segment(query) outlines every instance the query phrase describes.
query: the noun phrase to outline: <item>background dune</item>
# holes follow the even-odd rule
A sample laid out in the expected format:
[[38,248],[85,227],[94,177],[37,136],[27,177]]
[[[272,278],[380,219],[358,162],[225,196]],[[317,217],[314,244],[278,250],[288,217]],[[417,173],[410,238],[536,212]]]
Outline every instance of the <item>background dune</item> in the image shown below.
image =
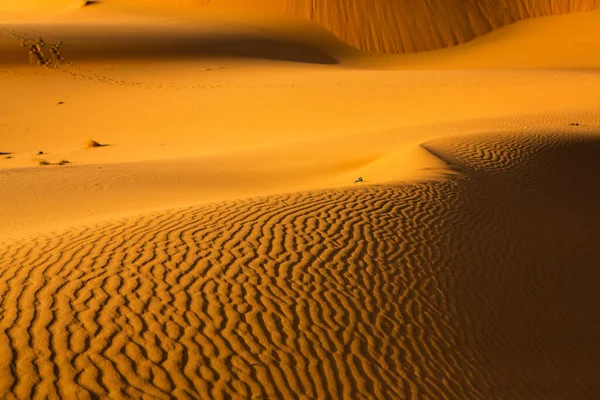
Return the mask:
[[[41,37],[48,45],[45,57],[51,61],[50,46],[60,42],[60,53],[67,63],[94,65],[150,61],[157,63],[222,59],[249,59],[321,64],[343,64],[350,67],[395,69],[554,68],[599,68],[600,62],[596,56],[600,49],[597,27],[600,22],[600,10],[529,19],[500,27],[484,35],[474,36],[465,44],[449,48],[442,46],[438,51],[419,51],[413,54],[391,55],[360,51],[352,41],[344,42],[322,26],[289,13],[258,13],[261,8],[243,12],[250,5],[223,7],[210,6],[186,8],[181,5],[158,8],[136,6],[126,7],[121,3],[102,3],[90,10],[60,7],[53,17],[44,19],[23,17],[6,17],[0,32],[1,65],[24,65],[32,62],[27,50]],[[0,22],[4,12],[0,8]]]
[[299,193],[216,204],[136,217],[0,245],[0,291],[4,313],[0,338],[4,352],[0,389],[3,397],[58,396],[63,397],[252,398],[323,398],[526,398],[589,399],[598,391],[599,351],[596,341],[600,326],[597,314],[588,310],[598,302],[596,248],[600,191],[593,183],[600,166],[599,136],[529,135],[479,135],[427,142],[425,147],[447,161],[461,174],[450,181]]
[[[282,34],[276,35],[241,27],[214,24],[200,27],[147,24],[134,21],[128,24],[104,24],[86,25],[82,23],[53,25],[27,24],[4,25],[5,29],[3,33],[5,50],[1,63],[7,65],[21,65],[29,63],[28,50],[41,38],[48,43],[48,47],[61,41],[60,54],[66,62],[89,63],[108,60],[113,63],[128,61],[165,62],[192,61],[201,59],[230,58],[244,58],[320,64],[334,64],[339,63],[334,54],[327,54],[327,47],[299,37],[295,40]],[[57,60],[46,47],[45,56],[48,61]]]
[[345,1],[312,0],[303,2],[289,1],[284,5],[288,12],[305,16],[320,23],[348,43],[365,51],[389,53],[404,53],[431,50],[460,44],[508,24],[527,18],[553,15],[570,12],[597,10],[600,6],[600,2],[596,0],[553,0],[527,0],[523,1],[505,0],[427,0],[411,1],[393,0],[371,1],[359,0]]
[[[184,10],[188,17],[214,11],[230,15],[237,14],[248,18],[252,15],[286,14],[316,22],[348,44],[367,52],[392,53],[408,53],[439,49],[464,43],[491,31],[524,19],[577,12],[599,10],[600,0],[420,0],[416,1],[402,0],[249,0],[180,0],[168,2],[160,0],[114,0],[97,2],[95,9],[110,8],[121,10],[143,10],[147,13],[153,10]],[[21,11],[21,15],[31,15],[32,10],[73,10],[79,8],[83,2],[78,0],[29,0],[17,2],[10,1],[2,7],[7,11]]]
[[[280,12],[317,22],[347,43],[364,51],[387,53],[406,53],[432,50],[456,45],[465,42],[511,23],[529,18],[556,15],[575,12],[598,10],[600,6],[600,1],[596,0],[419,0],[379,0],[375,1],[357,0],[200,0],[196,1],[175,1],[171,7],[184,7],[189,10],[191,6],[219,11],[253,13]],[[138,0],[122,0],[124,4],[148,6],[149,2],[142,2]],[[152,1],[154,5],[164,7],[164,2]]]

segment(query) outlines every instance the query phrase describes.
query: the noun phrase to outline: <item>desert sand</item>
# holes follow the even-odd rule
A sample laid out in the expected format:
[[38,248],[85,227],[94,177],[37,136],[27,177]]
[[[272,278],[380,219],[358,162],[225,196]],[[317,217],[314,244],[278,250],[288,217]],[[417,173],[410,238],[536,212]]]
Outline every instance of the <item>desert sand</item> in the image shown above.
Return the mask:
[[600,393],[599,241],[600,236],[600,1],[489,0],[447,1],[121,0],[86,2],[71,0],[6,0],[0,8],[0,398],[72,398],[491,399],[596,399]]

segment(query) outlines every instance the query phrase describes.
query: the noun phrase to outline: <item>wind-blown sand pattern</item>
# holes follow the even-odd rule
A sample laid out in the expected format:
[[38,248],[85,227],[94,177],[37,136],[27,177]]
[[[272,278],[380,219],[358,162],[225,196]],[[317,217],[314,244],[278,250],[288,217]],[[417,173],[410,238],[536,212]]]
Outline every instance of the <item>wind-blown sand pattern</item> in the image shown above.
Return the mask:
[[[600,219],[592,213],[600,200],[598,186],[581,190],[573,175],[589,180],[600,167],[600,138],[577,138],[565,143],[557,136],[512,137],[501,136],[429,142],[425,147],[451,163],[461,174],[451,181],[291,194],[182,209],[2,245],[1,251],[2,341],[5,352],[2,363],[2,397],[28,398],[39,396],[194,398],[200,397],[341,398],[546,398],[591,398],[597,387],[598,361],[598,316],[577,311],[599,301],[593,282],[598,278],[594,253]],[[565,232],[558,237],[550,228]]]
[[596,1],[362,1],[202,0],[198,1],[126,0],[83,2],[67,0],[9,0],[0,10],[0,215],[0,398],[165,399],[596,399],[600,391],[600,328],[598,278],[600,135],[600,4]]

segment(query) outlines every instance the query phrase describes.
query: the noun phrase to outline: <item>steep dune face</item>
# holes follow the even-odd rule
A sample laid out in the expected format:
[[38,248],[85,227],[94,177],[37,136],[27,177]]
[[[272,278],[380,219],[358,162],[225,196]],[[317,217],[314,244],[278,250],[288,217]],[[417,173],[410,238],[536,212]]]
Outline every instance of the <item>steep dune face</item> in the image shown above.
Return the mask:
[[195,3],[215,7],[241,7],[247,10],[278,10],[318,22],[350,45],[369,52],[396,53],[409,53],[443,48],[463,43],[492,30],[523,19],[599,9],[600,0],[401,0],[259,0],[242,2],[234,0],[214,0]]
[[[4,31],[4,42],[0,40],[0,48],[7,47],[0,61],[0,65],[25,65],[32,60],[27,57],[28,49],[37,42],[39,37],[58,38],[67,45],[59,49],[63,61],[69,61],[93,63],[102,60],[117,62],[125,60],[184,61],[220,58],[243,58],[321,64],[337,64],[338,60],[317,45],[308,41],[303,43],[275,35],[259,34],[250,30],[234,29],[229,30],[214,28],[183,29],[175,27],[149,26],[134,24],[126,26],[96,25],[91,27],[82,25],[71,26],[66,24],[13,25]],[[58,64],[55,56],[48,50],[42,49],[42,57],[45,62]],[[36,31],[37,35],[27,33]],[[59,63],[64,67],[66,63]],[[58,42],[57,38],[53,44]]]

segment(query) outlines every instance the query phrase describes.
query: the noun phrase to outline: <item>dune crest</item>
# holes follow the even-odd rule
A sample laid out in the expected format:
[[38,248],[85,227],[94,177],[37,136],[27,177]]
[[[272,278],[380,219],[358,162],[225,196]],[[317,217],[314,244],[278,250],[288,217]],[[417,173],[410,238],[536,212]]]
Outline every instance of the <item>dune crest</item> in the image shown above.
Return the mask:
[[241,8],[248,11],[269,9],[280,11],[309,19],[320,24],[347,43],[364,51],[386,53],[410,53],[438,49],[457,45],[466,42],[493,30],[523,19],[600,9],[600,0],[422,0],[261,0],[247,1],[225,0],[214,0],[195,3],[209,7],[229,9]]
[[174,210],[0,244],[0,304],[5,312],[0,323],[0,342],[5,353],[0,362],[0,396],[26,399],[34,395],[68,397],[245,398],[265,396],[272,398],[355,398],[362,395],[372,398],[544,398],[549,391],[561,399],[591,398],[599,366],[598,315],[578,311],[598,302],[595,244],[599,239],[597,214],[591,214],[600,200],[598,186],[584,186],[600,167],[600,142],[597,136],[525,135],[475,135],[455,141],[444,138],[423,144],[428,150],[451,163],[462,174],[449,181],[295,193]]
[[[135,10],[183,10],[188,17],[198,17],[210,10],[246,16],[272,14],[286,14],[316,22],[349,45],[367,52],[393,54],[413,53],[445,48],[464,43],[502,27],[525,19],[596,10],[600,10],[600,0],[404,0],[211,0],[180,0],[168,2],[161,0],[114,0],[93,2],[98,9]],[[31,13],[37,10],[73,10],[81,7],[87,2],[78,0],[29,0],[20,2],[11,1],[0,8],[10,11],[27,10]]]

